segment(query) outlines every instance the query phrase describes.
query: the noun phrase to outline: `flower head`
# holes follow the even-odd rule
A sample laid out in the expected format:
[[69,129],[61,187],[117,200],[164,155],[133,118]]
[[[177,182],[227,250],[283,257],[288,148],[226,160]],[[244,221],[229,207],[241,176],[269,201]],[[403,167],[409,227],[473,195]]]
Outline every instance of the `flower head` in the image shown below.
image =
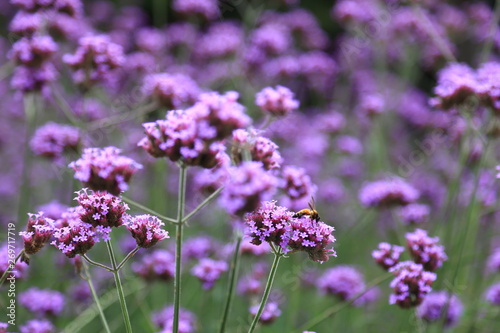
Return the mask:
[[399,205],[406,205],[417,200],[419,196],[419,192],[412,186],[399,178],[390,179],[375,181],[364,185],[359,194],[359,198],[362,204],[367,207],[383,207]]
[[14,60],[18,64],[29,66],[37,66],[46,61],[57,51],[57,45],[50,36],[34,36],[31,38],[23,37],[14,43],[10,52],[9,53],[9,57]]
[[430,211],[430,206],[423,204],[412,203],[407,205],[403,207],[399,210],[399,214],[402,220],[406,224],[421,224],[427,221]]
[[75,178],[83,182],[84,185],[95,191],[106,191],[114,195],[118,195],[122,192],[128,190],[128,184],[133,174],[142,168],[142,166],[126,156],[120,156],[121,150],[112,146],[103,148],[88,148],[84,150],[82,157],[78,160],[70,163],[69,167],[75,170]]
[[399,263],[399,257],[404,250],[403,246],[393,245],[383,242],[378,245],[378,249],[372,252],[372,256],[379,265],[386,270],[387,270]]
[[215,0],[174,0],[172,6],[173,10],[178,13],[185,16],[197,16],[202,18],[206,20],[213,20],[219,17],[220,14],[218,2]]
[[353,267],[344,265],[339,265],[326,271],[318,280],[318,287],[323,293],[335,295],[344,301],[352,298],[363,291],[365,288],[365,284],[363,275],[358,270]]
[[94,191],[85,188],[77,192],[77,196],[75,199],[82,208],[82,213],[79,215],[82,222],[88,223],[95,227],[100,225],[106,227],[118,227],[123,224],[124,213],[129,209],[127,204],[122,202],[121,199],[106,192]]
[[448,328],[456,325],[463,311],[463,304],[457,296],[444,291],[440,291],[438,292],[432,292],[427,295],[420,306],[417,309],[417,316],[428,322],[433,322],[440,321],[443,319],[445,308],[447,311],[445,324]]
[[151,215],[145,214],[132,217],[129,215],[125,217],[125,223],[126,228],[130,231],[133,237],[136,241],[138,246],[144,248],[148,248],[153,246],[159,241],[169,238],[168,232],[162,229],[164,224],[160,219]]
[[[281,311],[278,306],[279,306],[277,302],[273,301],[268,301],[265,305],[262,313],[260,319],[259,317],[259,322],[263,324],[269,324],[273,322],[281,315]],[[256,315],[260,306],[260,304],[256,304],[256,305],[250,307],[249,312],[254,316]]]
[[279,85],[275,88],[268,87],[257,93],[255,103],[264,111],[274,116],[284,116],[295,110],[299,107],[299,102],[294,99],[294,94],[287,88]]
[[85,223],[79,221],[55,230],[54,235],[54,239],[51,244],[55,246],[65,254],[69,258],[73,258],[77,255],[82,255],[89,251],[94,245],[94,244],[102,239],[109,240],[109,234],[111,231],[111,227],[104,227],[100,225],[94,228],[91,224]]
[[[162,332],[173,332],[173,328],[174,306],[167,306],[162,310],[152,314],[152,322],[162,330]],[[196,331],[196,319],[195,315],[191,312],[185,309],[181,308],[179,312],[179,333],[192,333]]]
[[31,148],[35,154],[41,156],[56,160],[61,158],[64,152],[72,151],[76,151],[81,144],[82,141],[79,129],[73,126],[57,124],[52,122],[50,122],[37,129],[30,142]]
[[500,282],[497,282],[489,287],[486,291],[485,294],[485,299],[490,303],[493,305],[499,306],[500,304]]
[[20,326],[20,332],[23,333],[55,333],[56,331],[54,325],[49,321],[45,319],[34,319],[26,322],[24,325]]
[[500,272],[500,248],[496,248],[490,255],[487,260],[487,271],[490,273],[496,273]]
[[163,250],[159,249],[149,254],[144,255],[141,260],[132,264],[132,270],[139,276],[149,281],[156,280],[161,280],[168,281],[172,279],[175,275],[175,258],[173,254],[167,250]]
[[28,214],[29,218],[28,223],[26,230],[20,233],[24,241],[24,245],[25,253],[29,255],[37,253],[50,239],[54,232],[55,227],[54,224],[54,220],[45,217],[42,211],[41,213],[37,214]]
[[415,232],[406,234],[407,246],[409,251],[417,264],[422,264],[425,270],[429,271],[433,271],[442,266],[442,263],[448,259],[444,251],[444,247],[438,244],[440,238],[436,237],[432,238],[427,235],[427,231],[420,229],[416,229]]
[[160,105],[172,109],[177,109],[186,105],[190,105],[195,102],[199,94],[199,86],[189,76],[182,74],[176,74],[160,73],[147,75],[144,79],[142,90],[145,95],[155,100]]
[[203,288],[206,290],[212,288],[215,283],[220,277],[224,272],[228,270],[228,266],[225,261],[221,261],[215,260],[208,258],[202,258],[191,270],[191,274],[197,277],[203,284]]
[[459,105],[464,102],[469,97],[475,95],[478,89],[479,85],[477,81],[476,73],[468,65],[459,63],[452,63],[438,72],[438,83],[434,90],[437,97],[431,101],[434,105],[444,109],[448,109],[454,106]]
[[24,262],[19,260],[12,266],[12,256],[15,254],[10,253],[8,243],[3,243],[5,244],[0,245],[0,277],[4,274],[7,269],[11,272],[8,276],[15,276],[16,279],[21,279],[26,277],[28,272],[28,264]]
[[241,154],[243,153],[243,150],[249,150],[253,161],[257,161],[262,162],[265,169],[267,170],[280,168],[283,160],[278,150],[279,147],[271,140],[265,137],[257,135],[256,131],[249,131],[242,129],[238,129],[232,132],[232,138],[235,145],[232,150],[233,159],[242,160]]
[[62,311],[64,309],[65,301],[63,294],[54,290],[31,288],[19,294],[19,303],[30,311],[38,315],[42,316],[46,316],[50,315],[55,316],[59,315]]
[[396,304],[402,308],[410,308],[421,304],[424,298],[432,289],[432,285],[436,278],[437,277],[435,273],[425,271],[421,264],[417,264],[411,261],[403,261],[389,269],[396,277],[391,281],[390,286],[393,290],[393,294],[390,295],[389,300],[389,304]]

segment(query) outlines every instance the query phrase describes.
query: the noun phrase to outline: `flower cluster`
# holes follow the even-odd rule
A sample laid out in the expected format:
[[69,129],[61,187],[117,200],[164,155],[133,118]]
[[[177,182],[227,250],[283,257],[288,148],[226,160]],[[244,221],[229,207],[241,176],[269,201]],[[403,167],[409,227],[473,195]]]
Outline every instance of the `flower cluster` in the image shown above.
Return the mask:
[[284,116],[295,110],[299,107],[299,102],[294,99],[294,95],[288,88],[278,85],[276,88],[268,87],[257,93],[255,101],[256,105],[260,107],[263,111],[268,113],[274,116]]
[[428,294],[417,309],[417,316],[428,322],[434,322],[443,320],[444,315],[444,311],[447,311],[445,322],[446,327],[452,327],[456,325],[463,312],[463,304],[457,296],[443,291],[433,292]]
[[34,319],[26,322],[24,325],[20,326],[20,333],[34,333],[32,332],[41,333],[52,333],[56,332],[54,325],[49,321],[45,319]]
[[174,255],[170,252],[166,250],[159,249],[149,254],[144,255],[141,260],[132,264],[132,270],[139,276],[149,281],[156,280],[161,280],[168,281],[172,279],[175,275],[175,259]]
[[375,260],[383,269],[387,270],[399,263],[399,258],[404,249],[402,246],[394,245],[384,242],[383,242],[378,245],[378,249],[372,252],[372,256]]
[[[173,332],[173,328],[174,306],[167,306],[162,310],[153,314],[152,317],[152,322],[164,332]],[[194,314],[186,310],[181,308],[179,314],[179,333],[188,333],[195,332],[196,326],[196,318]]]
[[11,272],[10,276],[14,275],[16,279],[21,279],[26,277],[28,272],[28,267],[29,267],[27,263],[21,261],[17,261],[12,267],[11,265],[13,256],[15,256],[12,249],[9,249],[8,244],[7,243],[0,245],[0,277],[8,270]]
[[406,205],[415,202],[419,197],[419,192],[411,185],[399,178],[391,178],[391,179],[375,181],[364,185],[359,194],[359,198],[362,204],[367,207],[387,207],[401,205]]
[[257,245],[266,242],[274,244],[280,247],[284,253],[299,251],[303,251],[307,252],[311,260],[319,262],[327,261],[330,256],[336,256],[335,252],[333,248],[329,248],[336,239],[331,234],[335,229],[322,222],[313,220],[308,216],[297,218],[294,213],[281,206],[277,206],[275,201],[268,201],[262,203],[259,209],[246,215],[245,220],[247,227],[246,233],[252,238],[251,243]]
[[121,150],[112,146],[103,148],[86,148],[83,153],[82,157],[78,160],[70,163],[69,167],[75,171],[75,178],[79,180],[86,186],[95,191],[106,191],[114,195],[118,195],[122,192],[128,190],[128,184],[133,174],[142,168],[142,166],[126,156],[120,156]]
[[202,283],[204,289],[207,290],[212,288],[216,282],[224,272],[228,270],[228,266],[225,261],[215,260],[208,258],[202,258],[191,270],[191,274],[199,279]]
[[213,20],[219,17],[220,14],[218,2],[215,0],[174,0],[172,6],[174,11],[182,15],[189,16],[197,16],[202,18],[206,20]]
[[406,234],[407,247],[416,264],[422,264],[426,271],[433,271],[442,266],[442,263],[448,259],[444,251],[444,247],[438,244],[440,238],[436,237],[432,238],[428,236],[426,231],[421,229],[416,229],[415,232]]
[[436,273],[425,271],[421,264],[417,264],[411,261],[403,261],[389,269],[396,277],[391,281],[390,286],[393,290],[393,294],[390,295],[389,300],[389,304],[396,304],[402,308],[408,308],[419,305],[421,304],[424,298],[432,289],[432,285],[436,278]]
[[234,145],[231,152],[233,160],[240,161],[244,159],[245,150],[249,151],[252,160],[261,162],[266,170],[280,168],[283,160],[278,150],[279,147],[271,140],[265,137],[258,135],[256,131],[251,131],[240,129],[238,129],[232,132],[232,137]]
[[19,294],[19,303],[30,311],[40,316],[56,316],[60,314],[63,310],[65,305],[65,300],[63,294],[57,291],[52,290],[33,288],[31,288]]
[[155,245],[159,241],[169,238],[168,232],[161,228],[165,225],[159,218],[149,215],[145,214],[132,217],[133,216],[126,216],[124,223],[126,227],[131,233],[134,239],[136,240],[137,246],[144,248],[149,248]]
[[144,95],[152,99],[162,106],[172,109],[177,109],[185,105],[189,105],[195,102],[199,94],[199,87],[189,76],[182,74],[176,74],[161,73],[157,74],[152,74],[145,76],[142,87],[142,91]]
[[421,224],[427,221],[428,217],[430,213],[430,206],[423,204],[413,203],[402,207],[399,211],[399,215],[402,221],[406,224]]
[[359,294],[365,289],[365,284],[363,275],[358,270],[353,267],[344,265],[340,265],[336,267],[328,269],[318,280],[318,287],[323,293],[335,295],[342,300],[348,300]]
[[42,212],[38,214],[29,214],[29,218],[27,226],[26,231],[20,232],[21,237],[23,238],[24,244],[25,253],[29,255],[37,253],[50,239],[54,232],[55,227],[53,219],[46,218]]
[[489,287],[486,291],[485,294],[485,299],[490,303],[493,305],[500,306],[500,282],[497,282]]
[[[281,314],[278,303],[273,301],[268,301],[270,302],[267,302],[259,319],[259,322],[263,324],[270,324],[274,322]],[[256,303],[256,305],[250,307],[249,311],[254,317],[257,313],[260,305]]]
[[300,209],[307,206],[307,204],[311,197],[314,197],[317,187],[313,184],[311,179],[304,168],[293,166],[287,166],[283,168],[281,177],[282,179],[282,186],[286,194],[286,196],[283,201],[284,205],[293,209]]
[[100,226],[107,227],[118,227],[123,224],[124,214],[129,208],[127,204],[122,202],[119,198],[108,193],[99,191],[95,192],[85,188],[77,192],[77,196],[75,199],[82,208],[82,213],[79,215],[82,222],[90,224],[94,227]]
[[70,151],[77,151],[82,142],[82,140],[79,129],[73,126],[57,124],[52,122],[49,122],[37,129],[32,138],[30,144],[32,151],[37,155],[56,160],[61,159],[63,153]]
[[104,227],[100,225],[94,228],[91,224],[85,223],[78,221],[79,222],[68,224],[70,225],[59,228],[54,231],[54,240],[50,243],[53,245],[69,258],[73,258],[77,255],[84,255],[93,247],[95,243],[100,241],[101,239],[105,240],[109,240],[109,234],[111,231],[111,227]]
[[125,61],[123,50],[121,46],[112,42],[108,36],[104,35],[99,35],[95,36],[88,36],[80,38],[78,42],[78,48],[74,54],[64,54],[63,61],[75,70],[73,77],[76,82],[83,84],[87,87],[94,83],[103,80],[114,69],[121,67]]

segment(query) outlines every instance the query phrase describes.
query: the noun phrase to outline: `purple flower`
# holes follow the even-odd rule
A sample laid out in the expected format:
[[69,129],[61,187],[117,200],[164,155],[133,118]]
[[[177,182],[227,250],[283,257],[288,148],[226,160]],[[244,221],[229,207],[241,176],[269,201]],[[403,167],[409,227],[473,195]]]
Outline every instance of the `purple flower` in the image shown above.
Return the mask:
[[490,273],[496,273],[500,272],[500,247],[493,250],[493,251],[490,255],[487,260],[487,271]]
[[402,308],[408,308],[420,305],[425,297],[432,289],[432,285],[437,277],[435,273],[425,271],[421,264],[417,264],[411,261],[404,261],[389,269],[396,277],[391,281],[390,286],[393,290],[393,294],[390,295],[389,300],[389,304],[396,304]]
[[365,288],[364,276],[354,267],[345,265],[340,265],[333,268],[328,269],[318,280],[317,284],[319,289],[322,293],[334,295],[344,301],[352,298],[363,291]]
[[485,293],[485,297],[486,301],[487,301],[493,305],[498,306],[500,305],[500,282],[497,282],[489,287],[486,291]]
[[477,92],[479,96],[487,106],[492,108],[497,115],[500,111],[500,96],[499,92],[500,86],[500,81],[498,77],[500,74],[500,63],[496,62],[488,62],[481,65],[481,67],[477,71],[477,81],[479,82],[479,86]]
[[20,332],[23,333],[52,333],[56,332],[54,325],[49,321],[45,319],[32,319],[34,320],[27,321],[24,325],[20,326]]
[[414,233],[406,233],[407,248],[417,264],[422,264],[425,270],[429,271],[433,271],[442,266],[442,263],[448,259],[444,251],[444,247],[442,245],[438,245],[439,239],[438,237],[431,238],[427,235],[427,231],[420,229],[416,229]]
[[37,211],[42,212],[43,212],[44,216],[53,220],[56,220],[60,218],[64,212],[66,212],[69,207],[68,206],[61,203],[56,200],[52,200],[52,201],[46,204],[37,207]]
[[198,16],[206,20],[213,20],[217,19],[220,15],[219,6],[217,0],[174,0],[172,4],[173,10],[178,13],[185,16]]
[[[265,304],[265,305],[262,313],[260,319],[259,317],[259,322],[263,324],[270,324],[274,322],[281,314],[281,311],[278,306],[278,302],[270,301]],[[256,305],[250,307],[249,312],[254,316],[256,315],[260,306],[260,304],[256,304]]]
[[221,58],[230,56],[238,52],[241,48],[243,41],[243,32],[241,27],[235,23],[231,22],[221,22],[212,24],[209,29],[197,42],[196,48],[194,50],[199,57],[206,59]]
[[454,106],[464,103],[470,96],[474,96],[478,90],[478,83],[476,73],[468,65],[459,63],[452,63],[438,72],[438,83],[434,90],[436,97],[431,100],[432,105],[445,109],[448,109]]
[[166,45],[166,37],[163,31],[152,27],[145,27],[138,30],[135,34],[135,43],[139,50],[153,54],[159,54],[165,49]]
[[208,256],[215,255],[218,250],[218,246],[211,237],[207,236],[197,236],[199,237],[194,237],[186,239],[183,243],[183,256],[188,259],[200,259],[204,258]]
[[159,241],[169,238],[168,232],[162,229],[164,223],[158,218],[154,216],[145,214],[132,217],[133,216],[126,216],[124,223],[126,227],[131,233],[135,240],[136,238],[137,246],[144,248],[148,248],[153,246]]
[[412,203],[400,208],[399,213],[402,220],[405,224],[421,224],[427,221],[429,216],[430,210],[430,206],[423,204]]
[[275,87],[277,88],[267,87],[256,94],[255,104],[261,108],[265,112],[267,112],[274,116],[284,116],[295,110],[299,107],[299,102],[294,99],[294,94],[287,88],[279,85]]
[[278,55],[284,53],[289,47],[292,41],[289,29],[285,25],[277,23],[268,23],[263,25],[252,31],[250,37],[251,46],[264,53],[270,55]]
[[419,192],[412,186],[400,178],[391,178],[372,182],[364,185],[359,194],[359,198],[362,204],[367,207],[383,207],[399,205],[406,205],[417,200],[419,196]]
[[8,270],[11,272],[7,277],[13,276],[17,279],[22,279],[26,277],[28,272],[28,264],[19,260],[13,265],[11,264],[17,255],[13,249],[6,244],[0,245],[0,276],[3,275],[6,270]]
[[343,135],[337,138],[336,142],[336,146],[339,151],[346,154],[353,155],[360,155],[363,151],[363,147],[360,141],[356,138],[351,136]]
[[121,199],[106,192],[94,191],[85,188],[77,192],[77,196],[75,199],[83,209],[80,218],[82,222],[88,223],[95,227],[99,225],[106,227],[118,227],[123,224],[124,214],[129,208],[127,204],[121,201]]
[[53,54],[57,51],[57,45],[50,36],[35,36],[31,38],[23,37],[12,45],[12,48],[8,55],[9,58],[14,60],[18,64],[36,67],[50,59]]
[[12,88],[23,92],[27,92],[44,90],[47,86],[47,84],[53,81],[57,78],[58,74],[57,70],[52,63],[48,62],[44,62],[38,67],[19,66],[15,68],[12,78],[11,83]]
[[259,245],[257,245],[253,244],[249,238],[244,238],[242,241],[241,245],[240,250],[242,254],[248,254],[256,256],[261,256],[267,254],[271,252],[271,248],[268,243],[263,243]]
[[22,36],[30,36],[41,29],[42,26],[45,19],[45,14],[38,12],[32,13],[24,11],[19,11],[14,17],[11,21],[9,27],[10,32]]
[[[162,330],[162,332],[173,332],[173,328],[174,306],[167,306],[162,310],[152,314],[152,322]],[[195,332],[196,328],[196,319],[195,315],[191,312],[181,308],[179,314],[179,333],[191,333]]]
[[66,226],[55,230],[54,235],[54,240],[50,243],[60,250],[69,258],[73,258],[77,255],[82,255],[89,251],[93,247],[96,242],[100,241],[100,239],[109,240],[109,234],[112,228],[108,227],[98,226],[95,228],[90,224],[78,221]]
[[112,43],[109,37],[105,35],[99,35],[95,36],[88,36],[80,38],[78,42],[78,48],[74,54],[64,54],[63,61],[75,70],[73,77],[77,83],[84,83],[87,87],[92,84],[105,79],[112,70],[120,67],[124,64],[125,60],[122,47],[118,44]]
[[155,250],[154,252],[145,255],[141,258],[139,262],[134,262],[131,267],[134,272],[139,276],[149,281],[155,280],[157,279],[167,281],[171,280],[175,275],[175,258],[173,254],[166,250]]
[[259,207],[261,201],[269,200],[276,190],[278,184],[278,180],[264,169],[262,163],[258,162],[243,162],[239,167],[230,167],[228,170],[229,176],[220,197],[219,202],[220,206],[224,207],[230,214],[241,216],[245,213],[252,211]]
[[445,323],[446,327],[452,327],[456,325],[463,312],[463,305],[459,298],[455,295],[451,295],[447,292],[443,291],[431,292],[426,296],[421,304],[417,309],[417,316],[428,322],[434,322],[441,321],[443,318],[445,309],[447,309],[446,319]]
[[189,76],[182,74],[176,74],[160,73],[147,75],[144,79],[142,90],[144,95],[155,100],[160,105],[172,109],[177,109],[186,105],[190,105],[195,102],[199,94],[199,88],[196,82],[192,80]]
[[19,294],[19,303],[27,309],[37,315],[42,316],[58,316],[62,311],[64,309],[65,303],[64,295],[58,291],[45,289],[31,288]]
[[257,131],[249,131],[242,129],[238,129],[233,132],[232,140],[238,145],[233,146],[232,151],[233,159],[242,160],[245,150],[249,151],[253,161],[257,161],[262,162],[265,169],[268,170],[278,168],[280,168],[283,160],[278,150],[278,146],[274,142],[267,138],[257,135]]
[[34,154],[56,160],[61,159],[64,152],[72,151],[76,151],[81,144],[81,137],[79,129],[73,126],[57,124],[52,122],[49,122],[38,128],[34,134],[30,142],[31,149],[33,150]]
[[50,239],[54,232],[54,220],[45,217],[41,211],[39,214],[28,214],[29,218],[26,231],[18,233],[22,236],[24,243],[24,247],[25,253],[29,255],[37,253]]
[[86,186],[95,191],[106,191],[114,195],[118,195],[122,192],[128,190],[128,183],[133,174],[142,169],[142,165],[137,163],[128,157],[120,156],[121,150],[115,147],[107,147],[103,148],[86,148],[83,153],[82,157],[78,160],[70,163],[69,167],[75,170],[75,178],[81,181]]
[[372,256],[375,260],[383,269],[388,270],[392,267],[399,263],[399,257],[404,250],[403,246],[393,245],[383,242],[378,245],[378,250],[374,250],[372,253]]
[[214,260],[209,258],[202,258],[191,270],[191,274],[197,277],[202,283],[204,289],[207,290],[212,288],[215,283],[220,277],[222,273],[228,270],[228,266],[226,262]]
[[315,193],[317,188],[314,184],[304,168],[293,166],[285,166],[282,171],[282,186],[286,194],[286,200],[283,201],[285,206],[289,207],[289,208],[298,210],[304,208]]
[[0,333],[7,333],[8,324],[3,322],[0,322]]

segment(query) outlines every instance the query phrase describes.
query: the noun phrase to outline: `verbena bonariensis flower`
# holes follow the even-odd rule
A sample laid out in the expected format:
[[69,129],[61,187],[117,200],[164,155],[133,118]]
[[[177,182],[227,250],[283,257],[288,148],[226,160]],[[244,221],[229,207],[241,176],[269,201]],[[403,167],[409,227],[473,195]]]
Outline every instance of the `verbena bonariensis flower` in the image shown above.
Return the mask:
[[172,4],[173,10],[178,13],[187,17],[192,16],[197,16],[202,18],[206,20],[214,20],[218,18],[220,14],[218,2],[215,0],[174,0]]
[[326,270],[324,274],[319,278],[317,284],[319,289],[322,293],[335,295],[344,301],[352,298],[363,291],[365,288],[364,276],[354,267],[345,265],[339,265],[339,266]]
[[274,142],[267,138],[258,135],[256,131],[249,131],[242,129],[233,130],[232,138],[235,145],[232,149],[232,158],[238,161],[244,158],[240,155],[245,155],[244,150],[249,150],[252,160],[262,162],[265,169],[269,170],[271,169],[280,168],[283,160],[278,150],[279,147]]
[[55,333],[56,331],[54,325],[49,321],[45,319],[34,319],[27,321],[24,325],[20,326],[20,333]]
[[363,151],[363,147],[360,141],[356,138],[352,136],[344,135],[338,137],[335,143],[338,150],[343,153],[353,155],[360,155]]
[[469,97],[473,96],[477,93],[479,85],[477,80],[476,73],[468,65],[459,63],[452,63],[438,72],[438,82],[434,90],[436,97],[431,100],[431,104],[440,108],[447,109],[464,103]]
[[17,261],[11,268],[12,262],[16,255],[15,251],[8,247],[7,243],[0,245],[0,276],[3,275],[6,270],[9,270],[11,273],[7,276],[15,276],[16,279],[21,279],[26,277],[28,272],[28,264],[21,261]]
[[399,178],[391,178],[372,182],[365,184],[360,191],[359,198],[362,204],[367,207],[378,207],[403,206],[415,202],[419,197],[419,192],[411,185]]
[[128,183],[133,174],[142,169],[142,165],[129,158],[124,156],[120,156],[121,150],[112,146],[103,148],[88,148],[84,149],[82,157],[78,160],[70,163],[69,167],[75,170],[75,178],[79,180],[86,186],[95,191],[106,191],[114,195],[118,195],[122,192],[128,190]]
[[79,221],[78,222],[74,222],[67,226],[59,228],[54,231],[54,240],[50,243],[53,245],[69,258],[73,258],[77,255],[83,255],[93,247],[95,243],[100,241],[102,239],[106,241],[110,240],[109,235],[111,231],[111,227],[104,227],[100,225],[95,228],[90,224]]
[[282,186],[287,197],[283,200],[283,204],[289,208],[297,210],[307,206],[307,202],[313,197],[317,189],[317,187],[313,184],[311,179],[304,168],[293,166],[287,166],[283,168],[281,177],[282,179]]
[[[162,330],[161,332],[173,332],[173,328],[174,306],[167,306],[162,310],[152,314],[152,322]],[[186,309],[180,308],[179,315],[179,333],[192,333],[196,331],[196,318],[194,314]]]
[[500,272],[500,247],[493,250],[493,251],[488,258],[486,266],[489,273],[496,273]]
[[24,247],[25,253],[29,255],[34,254],[41,250],[44,245],[49,241],[54,232],[55,228],[53,220],[44,216],[43,212],[37,214],[28,214],[29,218],[26,230],[19,233],[22,237],[24,242]]
[[260,107],[263,111],[268,113],[274,116],[284,116],[295,110],[299,108],[299,101],[294,98],[294,94],[287,88],[279,85],[275,87],[277,88],[267,87],[256,94],[255,104]]
[[85,84],[88,88],[92,84],[100,81],[106,78],[112,70],[121,67],[125,61],[125,57],[121,46],[112,42],[108,35],[97,35],[95,36],[86,36],[79,39],[78,43],[78,47],[74,54],[64,54],[63,61],[75,70],[73,77],[76,82]]
[[500,306],[500,282],[497,282],[489,287],[486,291],[485,293],[485,297],[486,301],[487,301],[493,305]]
[[493,110],[497,115],[500,111],[500,95],[498,92],[500,88],[500,80],[498,77],[500,74],[500,63],[496,62],[488,62],[481,65],[481,66],[477,71],[477,78],[479,85],[477,92],[479,96],[482,100],[485,105],[493,109]]
[[202,258],[191,270],[191,274],[197,277],[202,283],[203,289],[207,290],[212,288],[216,282],[224,272],[228,270],[228,265],[225,261],[215,260],[208,258]]
[[54,122],[49,122],[37,129],[30,142],[31,148],[35,155],[37,155],[57,160],[61,159],[64,152],[72,151],[76,151],[81,144],[82,141],[79,129],[72,126],[53,123]]
[[379,265],[386,270],[394,266],[399,263],[399,258],[404,249],[402,246],[394,245],[385,242],[381,242],[378,246],[377,250],[372,251],[372,256]]
[[268,243],[263,243],[259,245],[257,245],[253,244],[249,238],[244,238],[241,243],[240,250],[241,254],[248,254],[256,256],[261,256],[267,254],[271,252],[271,248]]
[[305,215],[303,217],[291,220],[289,232],[286,233],[282,238],[286,243],[286,248],[283,249],[285,253],[289,252],[302,251],[306,252],[311,260],[322,263],[328,260],[330,256],[336,256],[336,253],[330,245],[334,243],[336,240],[332,233],[336,229],[320,221],[316,221],[309,216]]
[[425,270],[429,271],[433,271],[442,266],[442,263],[448,259],[444,251],[444,247],[438,244],[439,240],[439,237],[434,237],[432,238],[427,235],[427,231],[420,229],[416,229],[415,232],[406,234],[407,248],[417,264],[422,264]]
[[263,52],[264,56],[271,55],[278,55],[283,53],[289,48],[292,41],[290,31],[286,25],[275,22],[269,22],[253,30],[250,36],[249,35],[251,46],[260,53]]
[[[281,314],[281,311],[278,306],[279,306],[277,302],[273,301],[268,301],[265,305],[262,313],[260,319],[259,317],[259,322],[263,324],[270,324],[274,322]],[[254,316],[256,315],[261,304],[257,304],[250,307],[249,312]]]
[[183,248],[182,252],[185,259],[199,259],[214,255],[218,252],[219,246],[212,237],[208,236],[199,236],[195,237],[189,238],[183,241]]
[[168,281],[172,279],[175,275],[175,259],[174,255],[170,252],[166,250],[159,249],[149,254],[144,255],[139,261],[132,263],[132,269],[136,274],[145,279],[149,281],[156,280],[161,280]]
[[56,69],[52,63],[48,62],[43,62],[40,66],[34,67],[24,66],[22,65],[15,68],[12,78],[11,83],[12,88],[23,92],[27,92],[44,90],[47,88],[47,84],[53,81],[57,78],[58,73]]
[[58,49],[57,45],[50,36],[34,36],[30,38],[23,37],[12,45],[12,48],[9,52],[8,56],[18,64],[35,67],[50,59],[51,57]]
[[76,192],[77,196],[75,199],[83,209],[80,215],[81,222],[92,224],[93,228],[100,225],[106,227],[118,227],[123,224],[125,213],[130,207],[119,198],[106,192],[87,190],[89,189],[85,188]]
[[75,207],[70,207],[65,210],[67,211],[62,212],[60,217],[55,221],[55,224],[56,228],[60,229],[60,228],[79,223],[81,221],[80,219],[80,215],[84,213],[83,208],[79,206]]
[[446,327],[452,327],[456,325],[463,312],[463,304],[457,296],[444,291],[435,291],[437,292],[432,292],[427,295],[417,309],[417,316],[428,322],[435,322],[443,320],[445,308],[447,310],[445,322]]
[[414,204],[409,204],[403,207],[399,211],[399,215],[402,221],[406,224],[421,224],[427,221],[429,216],[430,211],[430,207],[424,204],[412,203]]
[[425,271],[421,264],[417,264],[412,261],[403,261],[389,269],[396,277],[391,281],[390,286],[393,290],[393,294],[389,295],[389,304],[396,304],[402,308],[408,308],[420,305],[425,297],[432,289],[432,283],[437,279],[436,273]]
[[162,106],[172,109],[177,109],[181,107],[193,104],[196,100],[200,92],[197,83],[188,76],[180,73],[175,74],[161,73],[156,74],[150,74],[145,77],[142,87],[142,91],[144,95],[152,99]]
[[27,309],[37,315],[42,316],[56,316],[60,314],[64,308],[65,302],[64,295],[58,291],[45,289],[31,288],[19,294],[19,303]]
[[196,43],[196,47],[194,50],[197,56],[203,59],[211,59],[228,57],[235,54],[241,49],[243,42],[243,31],[240,25],[233,22],[221,22],[212,24],[204,35],[200,37]]
[[225,184],[225,187],[220,196],[219,201],[220,206],[226,209],[231,214],[241,216],[245,213],[257,209],[262,201],[269,200],[276,191],[278,180],[272,175],[264,169],[262,163],[258,162],[243,162],[240,166],[234,167],[229,167],[228,172],[229,176]]
[[56,220],[60,218],[64,212],[66,212],[69,207],[69,206],[63,204],[56,200],[52,200],[52,201],[46,204],[41,205],[36,208],[37,211],[42,212],[43,212],[44,216],[45,216],[53,220]]
[[144,248],[149,248],[153,246],[158,242],[167,238],[169,238],[168,232],[162,229],[165,224],[158,218],[152,215],[144,214],[145,215],[131,216],[129,215],[124,218],[124,223],[126,227],[131,233],[133,237],[136,241],[138,246]]

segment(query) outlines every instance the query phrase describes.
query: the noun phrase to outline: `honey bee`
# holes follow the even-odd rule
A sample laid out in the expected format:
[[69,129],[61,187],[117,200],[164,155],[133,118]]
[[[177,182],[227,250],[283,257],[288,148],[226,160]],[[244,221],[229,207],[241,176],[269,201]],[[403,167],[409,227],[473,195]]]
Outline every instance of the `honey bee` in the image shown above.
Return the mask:
[[317,223],[320,219],[320,217],[316,209],[315,208],[315,201],[313,196],[308,204],[309,208],[306,208],[299,211],[294,214],[293,217],[301,217],[305,215],[308,215],[311,219],[316,221]]

